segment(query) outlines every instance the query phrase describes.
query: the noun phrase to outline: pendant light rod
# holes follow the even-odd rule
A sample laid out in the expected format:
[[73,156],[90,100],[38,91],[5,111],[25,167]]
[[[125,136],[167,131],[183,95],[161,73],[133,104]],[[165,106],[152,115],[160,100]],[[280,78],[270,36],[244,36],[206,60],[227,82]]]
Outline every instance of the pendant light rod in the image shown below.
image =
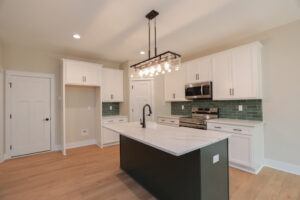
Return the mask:
[[150,19],[148,21],[149,34],[148,32],[149,36],[148,35],[149,43],[148,56],[149,60],[150,59],[151,55],[151,36],[150,38],[151,32]]
[[157,56],[157,52],[156,41],[156,18],[155,16],[154,23],[154,28],[155,42],[155,56]]
[[[148,55],[148,59],[145,60],[130,66],[132,68],[139,69],[143,68],[147,65],[152,62],[161,62],[162,60],[169,59],[175,59],[179,57],[181,57],[182,56],[178,54],[171,51],[167,51],[158,55],[157,54],[157,50],[156,31],[156,18],[159,14],[157,11],[153,10],[152,10],[145,16],[148,20],[148,27],[149,29],[148,34],[149,34],[148,38],[149,46]],[[155,54],[152,58],[151,55],[151,20],[153,20],[154,18],[154,54]]]

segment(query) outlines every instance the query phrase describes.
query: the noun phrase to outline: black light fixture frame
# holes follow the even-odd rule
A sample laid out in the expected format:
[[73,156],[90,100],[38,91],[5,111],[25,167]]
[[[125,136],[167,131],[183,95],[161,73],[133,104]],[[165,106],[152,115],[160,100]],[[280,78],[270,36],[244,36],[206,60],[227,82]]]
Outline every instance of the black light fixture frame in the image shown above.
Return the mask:
[[[150,63],[154,62],[158,62],[162,60],[163,59],[167,59],[170,57],[177,58],[182,56],[178,54],[171,51],[167,51],[158,55],[157,56],[156,38],[156,18],[159,14],[157,11],[153,10],[152,10],[145,16],[148,20],[149,34],[148,40],[149,39],[148,59],[144,60],[129,67],[137,69],[138,68],[142,69],[143,67],[144,66],[149,64]],[[154,38],[155,44],[154,42],[155,47],[154,48],[155,52],[155,56],[151,57],[151,30],[150,21],[153,20],[154,18]]]

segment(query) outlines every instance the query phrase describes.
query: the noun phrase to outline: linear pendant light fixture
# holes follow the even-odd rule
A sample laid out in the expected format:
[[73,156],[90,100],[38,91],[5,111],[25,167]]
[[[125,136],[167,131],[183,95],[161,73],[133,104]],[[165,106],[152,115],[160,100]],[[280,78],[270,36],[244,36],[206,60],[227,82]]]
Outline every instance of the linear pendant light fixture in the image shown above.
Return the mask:
[[[167,51],[158,55],[157,56],[156,37],[156,18],[159,14],[157,11],[153,10],[146,15],[147,20],[148,18],[149,36],[149,44],[148,55],[148,59],[145,60],[140,62],[130,66],[132,67],[130,68],[134,68],[138,73],[140,77],[148,77],[146,76],[152,77],[156,75],[164,74],[173,70],[178,71],[180,67],[181,63],[181,55],[178,54],[170,51]],[[155,56],[151,57],[151,28],[150,23],[151,25],[151,20],[154,20],[154,52]]]

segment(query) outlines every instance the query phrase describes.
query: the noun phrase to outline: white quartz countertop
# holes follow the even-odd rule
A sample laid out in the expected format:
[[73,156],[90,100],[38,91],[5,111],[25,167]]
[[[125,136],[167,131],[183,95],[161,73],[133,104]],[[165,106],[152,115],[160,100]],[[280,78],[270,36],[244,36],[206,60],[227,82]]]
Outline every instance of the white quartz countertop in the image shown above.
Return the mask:
[[216,123],[232,125],[247,126],[253,127],[255,126],[262,125],[263,123],[263,121],[259,121],[245,120],[230,119],[222,118],[217,118],[219,119],[215,119],[207,120],[208,123]]
[[179,156],[207,146],[209,145],[228,138],[231,134],[221,132],[206,130],[195,129],[182,127],[174,127],[162,125],[152,122],[146,122],[146,128],[142,128],[139,122],[128,122],[130,123],[107,124],[102,126],[122,135],[155,148],[175,156]]
[[107,116],[104,116],[101,118],[106,119],[119,118],[128,118],[128,116],[122,115],[111,115]]
[[156,117],[166,118],[175,119],[179,119],[181,117],[187,117],[187,115],[159,115]]

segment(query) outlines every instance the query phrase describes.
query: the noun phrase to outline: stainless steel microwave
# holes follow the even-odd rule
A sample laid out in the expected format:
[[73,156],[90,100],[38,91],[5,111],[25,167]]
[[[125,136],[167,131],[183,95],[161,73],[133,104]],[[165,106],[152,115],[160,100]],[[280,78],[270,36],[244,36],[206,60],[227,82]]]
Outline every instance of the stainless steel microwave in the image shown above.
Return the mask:
[[185,85],[185,98],[189,100],[196,99],[211,99],[212,97],[212,82],[200,82],[202,83],[189,84]]

